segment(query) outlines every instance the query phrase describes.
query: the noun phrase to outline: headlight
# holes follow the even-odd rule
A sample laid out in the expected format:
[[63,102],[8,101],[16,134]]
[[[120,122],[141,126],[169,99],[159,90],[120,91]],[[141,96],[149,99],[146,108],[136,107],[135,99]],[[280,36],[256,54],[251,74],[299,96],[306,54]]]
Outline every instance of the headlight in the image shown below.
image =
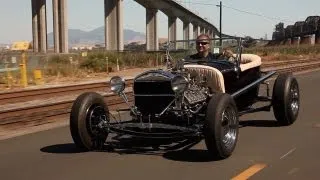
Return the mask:
[[187,91],[188,85],[188,80],[184,77],[180,75],[178,75],[174,77],[171,82],[172,90],[176,93],[183,93],[186,89]]
[[116,93],[118,94],[122,92],[125,88],[125,80],[122,78],[118,76],[115,76],[110,79],[110,83],[111,91]]

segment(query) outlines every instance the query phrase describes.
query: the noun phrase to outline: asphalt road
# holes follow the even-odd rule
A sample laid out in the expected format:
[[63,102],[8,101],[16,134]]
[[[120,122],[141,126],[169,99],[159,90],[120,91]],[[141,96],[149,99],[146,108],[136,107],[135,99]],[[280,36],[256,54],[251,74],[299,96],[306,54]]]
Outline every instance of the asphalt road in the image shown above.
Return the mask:
[[[213,161],[207,158],[204,142],[200,142],[189,150],[166,152],[136,152],[132,151],[102,152],[79,152],[75,148],[71,139],[68,127],[58,128],[42,132],[35,133],[0,141],[0,180],[31,179],[61,180],[66,179],[70,180],[77,179],[151,179],[155,180],[160,179],[182,179],[186,180],[205,179],[230,179],[237,176],[241,179],[245,179],[245,175],[254,174],[251,179],[267,180],[272,179],[319,179],[320,163],[320,123],[319,118],[320,112],[319,108],[320,96],[320,71],[297,76],[300,84],[301,100],[301,107],[299,117],[294,125],[287,127],[277,127],[272,112],[262,112],[241,116],[241,122],[240,137],[234,154],[230,158],[220,161]],[[263,165],[256,170],[257,165]]]

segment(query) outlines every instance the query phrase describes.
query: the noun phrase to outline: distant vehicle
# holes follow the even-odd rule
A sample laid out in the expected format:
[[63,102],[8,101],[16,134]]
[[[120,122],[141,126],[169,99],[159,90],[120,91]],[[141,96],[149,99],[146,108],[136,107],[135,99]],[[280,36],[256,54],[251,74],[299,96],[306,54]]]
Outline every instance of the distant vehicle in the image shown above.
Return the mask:
[[[111,117],[108,105],[100,94],[93,92],[88,92],[80,95],[73,104],[70,117],[70,129],[72,137],[76,146],[85,150],[97,150],[102,148],[109,134],[114,133],[118,135],[128,135],[134,137],[153,139],[155,143],[160,139],[178,139],[196,137],[204,140],[209,154],[218,159],[225,159],[232,155],[237,143],[239,135],[239,116],[253,112],[270,111],[272,107],[275,118],[281,125],[291,125],[296,121],[300,107],[299,85],[295,77],[291,74],[279,74],[274,82],[272,95],[270,95],[269,84],[265,81],[275,75],[276,71],[265,72],[261,71],[261,58],[253,54],[242,54],[242,39],[236,39],[238,43],[235,63],[228,60],[202,61],[195,62],[182,59],[173,62],[172,58],[167,58],[167,68],[151,70],[143,72],[134,78],[133,87],[134,105],[122,110],[130,113],[131,121],[110,122]],[[125,88],[125,80],[118,76],[113,76],[110,81],[111,90],[120,96],[129,105],[127,97],[124,92]],[[259,95],[260,88],[266,88],[266,95]],[[258,102],[267,102],[267,105],[257,105]],[[170,57],[169,50],[165,56]]]

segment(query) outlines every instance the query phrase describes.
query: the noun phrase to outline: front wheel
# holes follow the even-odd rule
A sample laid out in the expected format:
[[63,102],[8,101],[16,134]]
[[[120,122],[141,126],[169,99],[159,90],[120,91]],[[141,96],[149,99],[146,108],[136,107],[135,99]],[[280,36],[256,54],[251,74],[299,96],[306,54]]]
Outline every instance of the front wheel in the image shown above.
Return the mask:
[[71,135],[77,147],[78,147],[84,150],[97,150],[102,149],[105,142],[108,134],[105,129],[104,125],[109,122],[109,111],[103,98],[100,94],[93,92],[87,92],[80,95],[74,102],[71,110],[70,119],[70,129]]
[[235,102],[231,96],[227,94],[215,94],[210,100],[208,105],[207,110],[204,126],[204,130],[205,142],[208,150],[211,155],[215,158],[220,159],[224,159],[230,157],[235,148],[238,139],[239,129],[239,120],[237,108]]

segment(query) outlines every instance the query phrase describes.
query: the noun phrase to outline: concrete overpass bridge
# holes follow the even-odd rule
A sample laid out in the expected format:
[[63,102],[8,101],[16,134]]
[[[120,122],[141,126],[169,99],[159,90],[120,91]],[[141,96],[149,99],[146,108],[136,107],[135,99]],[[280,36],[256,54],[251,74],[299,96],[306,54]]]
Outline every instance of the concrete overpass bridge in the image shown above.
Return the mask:
[[[177,38],[177,20],[180,19],[183,23],[183,40],[189,40],[191,30],[190,25],[193,25],[192,33],[193,32],[192,40],[201,33],[206,33],[213,37],[218,34],[217,28],[212,24],[183,6],[176,1],[172,0],[134,0],[146,8],[146,50],[154,51],[159,49],[158,34],[158,12],[161,11],[168,16],[168,41],[175,41]],[[123,0],[104,0],[105,32],[105,46],[106,50],[124,50],[123,19]],[[53,23],[54,45],[54,51],[57,53],[68,53],[68,33],[67,0],[52,0],[53,12]],[[46,53],[48,48],[47,45],[47,31],[46,0],[31,0],[32,8],[32,23],[33,45],[34,52],[41,52]],[[183,47],[188,48],[188,43],[185,43]]]

